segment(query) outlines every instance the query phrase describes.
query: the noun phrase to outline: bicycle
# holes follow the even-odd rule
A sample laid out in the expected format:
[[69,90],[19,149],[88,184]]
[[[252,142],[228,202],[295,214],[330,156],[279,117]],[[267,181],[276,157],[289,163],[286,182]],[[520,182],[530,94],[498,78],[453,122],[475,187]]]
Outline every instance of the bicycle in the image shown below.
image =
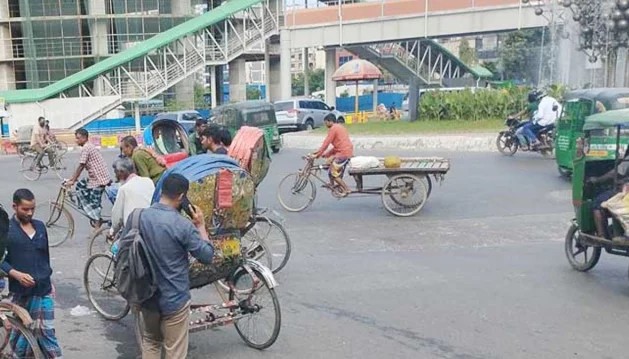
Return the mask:
[[[45,357],[41,349],[33,332],[30,328],[33,322],[31,317],[27,310],[16,304],[4,300],[0,302],[0,319],[1,323],[0,330],[0,358],[20,358],[25,357],[37,359],[44,359]],[[23,342],[20,340],[20,349],[25,350],[25,353],[15,353],[15,343],[22,337],[26,343],[27,347],[22,347]]]
[[[70,207],[80,214],[89,219],[91,227],[97,227],[97,222],[89,217],[84,211],[75,191],[67,187],[64,181],[60,187],[56,200],[42,203],[36,206],[36,211],[46,215],[39,215],[42,219],[46,218],[45,223],[48,233],[50,247],[55,247],[60,245],[74,236],[75,228],[75,222],[73,217],[66,207],[66,205]],[[108,223],[110,216],[102,216],[101,222]]]
[[51,164],[47,153],[46,152],[37,164],[35,162],[38,156],[38,152],[31,148],[25,149],[21,161],[21,172],[24,178],[31,181],[35,181],[39,179],[41,175],[46,173],[51,169],[59,179],[64,179],[65,172],[67,169],[63,162],[63,157],[67,151],[67,145],[64,150],[57,144],[49,144],[44,150],[52,149],[53,153],[54,163]]

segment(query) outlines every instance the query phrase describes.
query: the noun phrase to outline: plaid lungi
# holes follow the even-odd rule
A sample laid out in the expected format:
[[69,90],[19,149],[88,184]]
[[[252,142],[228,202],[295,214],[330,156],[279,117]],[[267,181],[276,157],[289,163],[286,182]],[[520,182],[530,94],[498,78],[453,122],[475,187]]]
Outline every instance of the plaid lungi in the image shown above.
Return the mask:
[[[50,359],[57,358],[62,358],[62,351],[55,335],[55,331],[53,323],[54,319],[54,303],[53,294],[43,296],[25,296],[13,295],[12,302],[25,308],[33,319],[32,330],[45,357]],[[11,347],[18,358],[33,358],[32,350],[25,338],[13,329],[10,334],[10,343]]]
[[84,211],[89,218],[96,221],[101,219],[102,201],[102,196],[104,192],[105,188],[103,187],[88,188],[88,179],[83,179],[76,183],[76,191],[79,205]]

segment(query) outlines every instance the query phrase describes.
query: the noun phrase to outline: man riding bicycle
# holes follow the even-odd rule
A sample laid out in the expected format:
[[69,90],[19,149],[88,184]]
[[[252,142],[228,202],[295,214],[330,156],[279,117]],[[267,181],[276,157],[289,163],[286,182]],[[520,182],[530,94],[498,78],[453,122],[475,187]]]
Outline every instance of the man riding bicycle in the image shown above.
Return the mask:
[[[329,174],[330,182],[329,186],[333,189],[336,185],[340,186],[343,192],[340,196],[345,197],[352,192],[342,178],[346,167],[353,154],[353,145],[349,137],[347,129],[341,125],[336,123],[336,119],[335,115],[330,113],[324,119],[324,123],[329,130],[327,136],[319,150],[312,154],[313,157],[317,158],[322,156],[329,159]],[[332,145],[331,149],[327,150],[330,145]]]
[[33,163],[33,167],[41,167],[41,161],[45,153],[48,155],[49,162],[49,166],[54,166],[55,164],[54,159],[55,153],[53,149],[49,146],[49,142],[47,134],[47,131],[45,127],[47,122],[44,117],[38,117],[38,124],[33,127],[30,144],[32,149],[38,153]]

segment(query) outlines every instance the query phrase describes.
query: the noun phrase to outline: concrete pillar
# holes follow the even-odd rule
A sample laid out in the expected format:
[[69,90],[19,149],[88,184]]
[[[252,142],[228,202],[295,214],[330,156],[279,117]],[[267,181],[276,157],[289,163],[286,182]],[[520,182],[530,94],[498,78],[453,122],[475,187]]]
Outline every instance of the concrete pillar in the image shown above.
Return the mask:
[[288,99],[292,97],[291,70],[291,56],[290,31],[287,29],[282,29],[280,36],[280,97],[283,99]]
[[375,113],[377,112],[378,100],[378,81],[377,79],[373,81],[373,94],[372,92],[373,100],[373,107],[372,111]]
[[246,100],[246,87],[247,83],[246,74],[246,63],[244,59],[239,58],[234,60],[229,63],[229,88],[230,102],[238,102]]
[[282,100],[290,99],[291,96],[285,97],[282,95],[281,88],[281,70],[281,61],[280,57],[276,56],[269,57],[269,64],[266,71],[268,75],[267,79],[267,88],[270,92],[270,96],[269,98],[271,102]]
[[217,107],[219,103],[219,99],[221,95],[218,90],[222,86],[218,86],[216,72],[216,66],[212,66],[211,68],[210,66],[210,80],[211,102],[211,108],[213,109]]
[[304,95],[306,96],[310,96],[310,91],[309,76],[310,72],[309,61],[309,49],[304,47],[303,52],[303,63],[304,85]]
[[[108,56],[109,50],[107,35],[108,35],[108,28],[107,21],[104,17],[106,14],[106,9],[105,0],[89,0],[88,5],[88,14],[92,16],[88,21],[90,32],[91,53],[97,61]],[[92,92],[96,96],[112,95],[109,90],[102,80],[95,79]],[[88,48],[84,48],[83,51],[88,50]]]
[[626,87],[626,77],[625,77],[627,66],[627,58],[628,52],[627,48],[618,48],[617,52],[617,56],[615,72],[615,87]]
[[[419,92],[419,83],[417,79],[413,78],[409,84],[409,120],[414,121],[418,120],[418,114]],[[397,105],[401,107],[401,104]]]
[[[194,109],[194,88],[196,81],[195,76],[193,75],[177,83],[174,87],[176,101],[182,104],[189,109]],[[179,0],[175,1],[171,1],[172,17],[184,17],[189,16],[193,13],[192,9],[191,0]],[[179,51],[182,53],[186,50],[183,46]]]
[[325,95],[325,102],[330,106],[336,106],[336,81],[332,80],[332,76],[336,70],[336,49],[325,49]]
[[[15,89],[15,71],[12,62],[6,61],[13,58],[12,46],[12,42],[9,23],[2,22],[0,25],[0,90],[11,90]],[[8,4],[7,0],[0,0],[0,19],[6,19],[9,15]]]

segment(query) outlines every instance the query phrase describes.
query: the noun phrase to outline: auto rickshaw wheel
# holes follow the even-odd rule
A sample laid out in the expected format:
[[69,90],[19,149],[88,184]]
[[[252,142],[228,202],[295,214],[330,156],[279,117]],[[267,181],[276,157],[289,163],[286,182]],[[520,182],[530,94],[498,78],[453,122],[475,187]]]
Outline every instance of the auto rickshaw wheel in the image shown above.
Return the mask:
[[580,233],[578,225],[572,224],[566,235],[565,242],[565,253],[569,263],[576,271],[585,272],[596,266],[600,258],[602,248],[585,245],[580,242]]

